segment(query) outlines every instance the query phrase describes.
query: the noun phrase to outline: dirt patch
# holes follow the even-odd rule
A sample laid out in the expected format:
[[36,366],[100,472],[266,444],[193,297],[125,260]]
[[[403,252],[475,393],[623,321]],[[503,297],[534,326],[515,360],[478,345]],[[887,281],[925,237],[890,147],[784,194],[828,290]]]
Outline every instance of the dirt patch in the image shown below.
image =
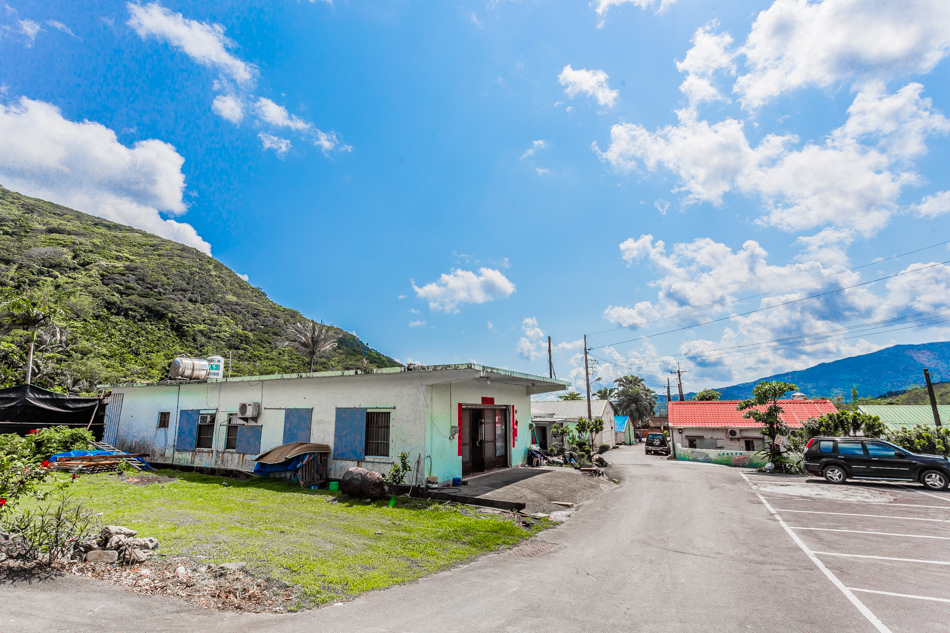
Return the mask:
[[177,480],[173,478],[156,475],[132,475],[130,476],[123,476],[119,477],[119,480],[129,484],[138,485],[161,484],[170,483]]
[[767,484],[753,483],[754,488],[765,493],[787,495],[817,499],[851,502],[882,504],[893,502],[896,497],[884,491],[848,486],[833,486],[829,484],[809,483],[799,480],[786,482],[771,482]]
[[33,565],[25,565],[8,561],[0,564],[0,576],[11,582],[31,582],[62,574],[69,574],[94,578],[146,596],[161,595],[174,596],[202,608],[241,612],[285,612],[295,610],[301,605],[298,589],[280,582],[258,578],[240,569],[229,569],[214,565],[196,563],[191,559],[183,557],[154,559],[142,564],[130,566],[90,563],[59,563],[50,568]]

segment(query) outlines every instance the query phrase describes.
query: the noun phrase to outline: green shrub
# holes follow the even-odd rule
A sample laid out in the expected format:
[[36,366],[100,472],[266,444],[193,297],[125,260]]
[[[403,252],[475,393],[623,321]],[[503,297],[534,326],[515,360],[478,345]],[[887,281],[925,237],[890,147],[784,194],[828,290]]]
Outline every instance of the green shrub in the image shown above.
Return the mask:
[[915,453],[937,455],[950,456],[950,427],[934,427],[922,425],[917,425],[909,428],[904,428],[888,433],[887,439],[904,449]]
[[90,431],[84,429],[59,426],[31,432],[24,437],[13,434],[0,435],[0,457],[5,456],[16,457],[29,462],[48,460],[52,455],[73,450],[88,450],[94,438]]
[[601,444],[598,449],[598,453],[601,454],[605,453],[610,450],[611,446],[608,444]]

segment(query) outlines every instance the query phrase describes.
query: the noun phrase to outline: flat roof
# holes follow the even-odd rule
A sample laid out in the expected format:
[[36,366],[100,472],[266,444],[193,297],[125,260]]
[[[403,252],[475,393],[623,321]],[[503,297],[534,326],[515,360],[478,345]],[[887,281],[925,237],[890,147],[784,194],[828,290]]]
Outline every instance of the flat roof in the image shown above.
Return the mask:
[[140,388],[158,386],[171,386],[185,384],[210,384],[265,381],[269,380],[322,379],[358,376],[370,376],[406,374],[430,374],[447,373],[449,379],[442,382],[454,382],[484,379],[489,382],[494,380],[502,384],[514,384],[529,387],[533,393],[541,393],[564,390],[570,386],[570,382],[551,378],[473,363],[429,365],[410,364],[404,367],[395,367],[331,371],[232,377],[228,378],[195,380],[178,380],[170,379],[154,382],[136,382],[99,385],[104,388]]

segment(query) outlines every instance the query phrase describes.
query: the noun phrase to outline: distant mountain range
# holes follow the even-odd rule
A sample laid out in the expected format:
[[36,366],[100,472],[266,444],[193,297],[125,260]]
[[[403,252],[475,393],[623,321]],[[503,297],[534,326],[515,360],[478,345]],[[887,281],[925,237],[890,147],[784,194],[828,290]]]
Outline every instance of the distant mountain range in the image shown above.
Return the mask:
[[[803,370],[781,373],[726,387],[717,387],[723,400],[739,400],[751,397],[753,387],[761,381],[781,381],[793,383],[809,397],[829,397],[842,396],[850,402],[852,385],[856,388],[860,397],[876,397],[892,392],[902,392],[924,384],[923,368],[928,368],[933,382],[942,382],[950,380],[950,342],[936,342],[918,345],[897,345],[867,354],[819,364]],[[666,397],[663,393],[659,407],[664,412],[666,407]],[[689,400],[695,392],[685,394]]]

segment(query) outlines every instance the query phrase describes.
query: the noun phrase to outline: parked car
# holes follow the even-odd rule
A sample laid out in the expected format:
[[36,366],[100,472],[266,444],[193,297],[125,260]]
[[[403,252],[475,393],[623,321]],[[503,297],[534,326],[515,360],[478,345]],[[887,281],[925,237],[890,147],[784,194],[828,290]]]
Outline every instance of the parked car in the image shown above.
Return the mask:
[[646,454],[660,454],[669,455],[671,451],[669,444],[665,435],[661,433],[649,433],[646,440],[645,451]]
[[823,476],[828,482],[839,484],[851,478],[918,481],[930,490],[945,490],[950,482],[950,459],[942,456],[914,454],[886,441],[878,439],[847,437],[819,437],[809,440],[804,453],[804,467],[807,472]]

